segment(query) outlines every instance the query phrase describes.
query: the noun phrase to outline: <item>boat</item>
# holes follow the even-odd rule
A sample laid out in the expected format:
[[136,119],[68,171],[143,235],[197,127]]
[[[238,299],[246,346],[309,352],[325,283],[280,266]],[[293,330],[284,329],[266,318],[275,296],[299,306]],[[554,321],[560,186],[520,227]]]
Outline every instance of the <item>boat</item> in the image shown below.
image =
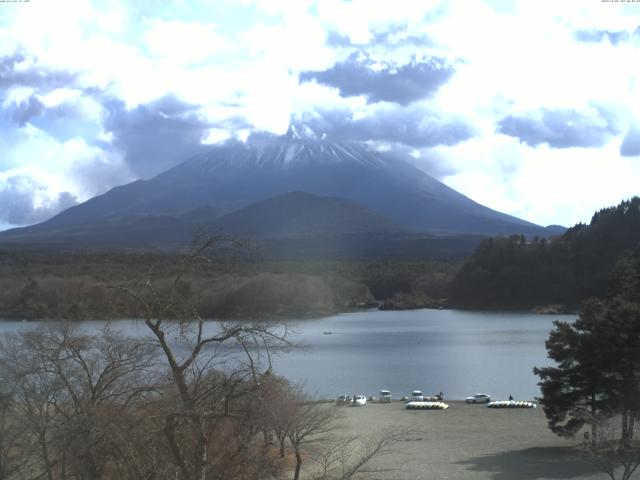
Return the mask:
[[536,408],[537,406],[535,402],[529,401],[504,400],[503,400],[499,401],[493,401],[486,404],[487,408]]
[[405,408],[411,410],[445,410],[449,408],[449,405],[443,402],[418,401],[413,401],[406,403]]

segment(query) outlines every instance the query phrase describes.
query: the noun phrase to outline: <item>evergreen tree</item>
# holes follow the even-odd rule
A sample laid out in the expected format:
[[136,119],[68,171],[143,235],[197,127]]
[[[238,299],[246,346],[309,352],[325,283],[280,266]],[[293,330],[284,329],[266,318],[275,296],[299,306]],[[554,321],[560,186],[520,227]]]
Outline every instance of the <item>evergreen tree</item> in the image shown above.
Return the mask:
[[619,417],[621,422],[621,440],[624,445],[631,445],[635,422],[640,416],[640,308],[638,286],[638,279],[640,275],[640,248],[631,255],[627,255],[616,267],[612,285],[619,294],[602,300],[593,299],[584,303],[578,319],[573,323],[555,322],[555,327],[546,343],[549,357],[557,363],[556,367],[534,368],[534,373],[539,376],[542,395],[541,401],[552,431],[560,435],[573,435],[587,423],[592,429],[592,441],[596,443],[596,425],[605,417]]
[[597,341],[592,332],[589,312],[592,305],[586,305],[580,318],[572,324],[558,321],[554,322],[555,326],[546,343],[549,357],[557,363],[557,367],[534,368],[534,373],[541,378],[540,386],[542,394],[541,402],[551,431],[562,436],[572,436],[586,425],[590,425],[593,441],[597,436],[596,427],[599,416],[605,412],[611,399],[611,385],[606,375],[602,373]]

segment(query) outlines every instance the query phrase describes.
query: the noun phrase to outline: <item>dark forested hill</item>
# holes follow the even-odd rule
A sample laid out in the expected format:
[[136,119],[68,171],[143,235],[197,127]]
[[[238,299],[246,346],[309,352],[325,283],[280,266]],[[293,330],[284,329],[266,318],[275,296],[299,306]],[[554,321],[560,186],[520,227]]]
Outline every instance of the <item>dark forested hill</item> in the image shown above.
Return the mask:
[[227,234],[238,237],[291,237],[317,235],[377,233],[381,232],[394,233],[400,232],[401,228],[382,215],[357,203],[339,198],[315,195],[298,191],[279,195],[251,205],[215,220],[214,225]]
[[607,294],[612,273],[620,259],[640,245],[640,197],[635,197],[614,207],[607,208],[595,213],[589,225],[579,224],[568,230],[563,235],[550,240],[540,239],[527,240],[521,236],[484,239],[472,257],[468,258],[452,283],[450,298],[452,305],[470,308],[528,308],[542,305],[557,304],[575,306],[588,297]]

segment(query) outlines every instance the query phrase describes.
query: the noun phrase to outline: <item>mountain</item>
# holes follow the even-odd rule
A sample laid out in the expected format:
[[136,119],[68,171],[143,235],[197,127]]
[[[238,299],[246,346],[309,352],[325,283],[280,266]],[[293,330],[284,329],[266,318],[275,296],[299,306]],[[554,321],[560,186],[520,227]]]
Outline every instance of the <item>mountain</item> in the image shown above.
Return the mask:
[[278,237],[322,235],[382,233],[400,233],[402,229],[383,216],[354,202],[338,198],[314,195],[303,192],[292,192],[259,202],[217,219],[212,225],[218,229],[233,236],[262,238],[269,237]]
[[58,224],[47,222],[29,227],[2,232],[0,240],[6,243],[25,242],[35,244],[117,247],[131,246],[142,247],[187,245],[196,233],[204,232],[215,233],[220,232],[240,238],[264,241],[269,238],[280,239],[291,237],[300,241],[313,238],[312,243],[316,244],[318,238],[328,239],[335,236],[367,235],[376,234],[385,237],[403,233],[402,229],[383,216],[352,201],[331,197],[314,195],[303,192],[291,192],[257,202],[232,213],[220,216],[220,210],[210,207],[200,207],[181,214],[165,215],[127,213],[123,215],[114,215],[97,217],[81,222]]
[[552,233],[537,225],[484,207],[452,189],[415,167],[405,157],[376,151],[361,143],[340,143],[291,129],[286,136],[253,135],[247,142],[232,141],[216,146],[149,180],[140,180],[116,188],[69,209],[38,225],[0,233],[0,242],[47,243],[65,242],[68,237],[82,243],[82,231],[89,236],[106,238],[119,237],[118,242],[126,245],[128,234],[135,240],[145,236],[142,227],[146,222],[153,225],[155,242],[181,243],[188,230],[195,224],[215,225],[232,233],[253,233],[261,235],[309,235],[314,233],[349,234],[377,231],[449,236],[454,235],[493,235],[518,234],[548,236]]
[[397,258],[456,257],[472,253],[482,238],[477,236],[462,236],[448,237],[408,233],[383,216],[354,202],[333,197],[318,196],[302,192],[292,192],[252,204],[235,212],[214,218],[220,211],[204,207],[175,216],[141,215],[135,214],[101,217],[91,221],[55,226],[46,223],[0,233],[0,245],[7,246],[25,245],[55,247],[114,248],[174,248],[190,245],[195,234],[223,232],[234,237],[256,241],[260,253],[271,258],[304,259],[393,257]]
[[314,195],[303,192],[292,192],[259,202],[217,219],[210,227],[209,231],[220,231],[233,236],[258,240],[262,252],[271,257],[294,259],[327,258],[360,258],[383,257],[408,258],[441,257],[455,257],[471,253],[482,239],[477,236],[462,236],[446,237],[406,232],[385,217],[352,201],[337,198]]
[[37,225],[0,232],[0,246],[7,247],[17,247],[42,246],[60,248],[125,248],[172,247],[189,245],[192,240],[193,225],[171,216],[145,215],[132,215],[121,216],[106,216],[75,223],[59,224],[50,224],[46,222]]

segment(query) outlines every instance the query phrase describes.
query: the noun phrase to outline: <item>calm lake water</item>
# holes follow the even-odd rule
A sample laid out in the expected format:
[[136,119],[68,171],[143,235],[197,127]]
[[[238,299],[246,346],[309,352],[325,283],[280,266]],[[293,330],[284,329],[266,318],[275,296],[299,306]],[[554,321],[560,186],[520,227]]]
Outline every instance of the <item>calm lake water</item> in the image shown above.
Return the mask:
[[[460,399],[475,393],[487,393],[496,398],[506,398],[510,394],[519,399],[531,399],[539,394],[537,379],[532,372],[532,367],[550,365],[544,346],[554,319],[573,321],[574,315],[539,315],[527,313],[458,311],[424,309],[404,311],[371,311],[343,314],[315,320],[305,320],[297,323],[295,340],[308,346],[304,349],[293,351],[274,359],[274,371],[302,385],[308,393],[324,397],[332,397],[339,394],[376,394],[382,388],[391,390],[394,398],[409,394],[414,389],[421,389],[425,394],[443,391],[448,399]],[[144,324],[133,321],[113,322],[133,336],[147,333]],[[0,322],[0,334],[34,326],[33,322]],[[85,322],[85,328],[97,328],[100,322]]]

